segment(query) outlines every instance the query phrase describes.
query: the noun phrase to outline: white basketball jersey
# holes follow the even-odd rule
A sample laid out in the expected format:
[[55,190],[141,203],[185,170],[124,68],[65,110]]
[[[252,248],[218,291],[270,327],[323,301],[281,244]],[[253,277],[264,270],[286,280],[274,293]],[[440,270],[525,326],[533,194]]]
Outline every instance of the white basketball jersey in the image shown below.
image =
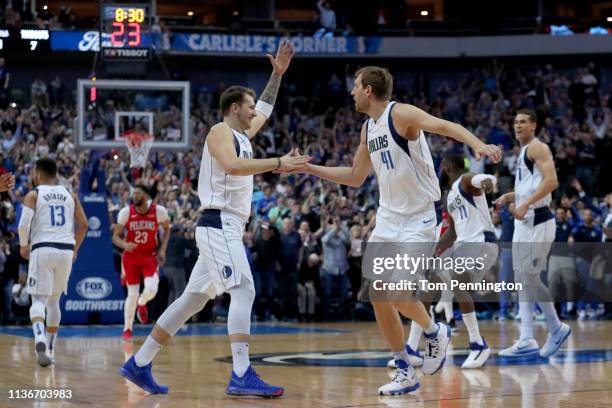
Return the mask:
[[389,103],[377,122],[371,118],[366,122],[367,132],[367,145],[372,165],[377,176],[380,192],[379,207],[394,213],[409,216],[431,209],[434,202],[440,199],[441,193],[432,158],[423,132],[421,130],[418,140],[409,141],[398,134],[393,124],[391,112],[395,102]]
[[460,183],[463,176],[460,176],[453,184],[447,196],[447,208],[448,214],[452,217],[457,237],[455,242],[485,242],[485,232],[494,233],[494,228],[489,211],[485,193],[478,196],[474,196],[462,189]]
[[[233,213],[246,220],[250,216],[253,190],[253,176],[233,176],[226,173],[218,161],[209,152],[207,140],[204,146],[198,182],[198,193],[203,209],[217,209]],[[253,158],[253,150],[248,136],[232,129],[237,157],[249,158]]]
[[[529,144],[522,147],[516,164],[515,185],[515,203],[517,207],[523,203],[536,191],[543,180],[543,177],[538,168],[527,156],[527,151]],[[549,192],[546,196],[530,206],[526,214],[526,217],[532,217],[534,213],[533,209],[543,207],[548,207],[551,202],[551,195]]]
[[58,243],[75,244],[74,223],[75,204],[73,197],[64,186],[58,185],[42,185],[37,187],[37,199],[35,211],[30,232],[30,240],[32,245],[39,243]]

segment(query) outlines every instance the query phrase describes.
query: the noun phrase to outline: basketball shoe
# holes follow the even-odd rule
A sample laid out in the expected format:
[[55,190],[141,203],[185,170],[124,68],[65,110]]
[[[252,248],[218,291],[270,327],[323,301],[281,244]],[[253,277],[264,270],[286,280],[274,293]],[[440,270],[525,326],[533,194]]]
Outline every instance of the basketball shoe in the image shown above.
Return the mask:
[[170,389],[166,386],[157,384],[152,375],[151,369],[153,364],[151,363],[143,367],[139,367],[136,363],[133,355],[119,370],[119,374],[144,390],[152,394],[167,394]]
[[225,392],[230,395],[250,395],[273,398],[282,396],[284,392],[284,388],[268,384],[260,378],[253,368],[250,365],[242,377],[238,377],[233,371],[228,385]]
[[429,375],[435,374],[444,364],[446,360],[446,352],[451,336],[451,330],[449,326],[445,324],[437,323],[438,329],[435,333],[429,334],[425,333],[425,354],[422,369],[424,374]]
[[397,367],[394,377],[392,381],[380,387],[378,391],[378,395],[396,395],[408,393],[417,390],[420,386],[416,373],[413,367],[409,365],[403,360],[397,360],[396,363]]
[[520,339],[515,342],[512,346],[505,349],[499,351],[498,355],[502,357],[526,357],[536,355],[539,353],[539,345],[535,339],[531,338],[532,339]]
[[571,327],[565,323],[561,323],[561,325],[554,334],[549,332],[547,339],[544,345],[541,349],[539,353],[541,357],[547,358],[555,354],[559,349],[564,341],[568,338],[571,333]]

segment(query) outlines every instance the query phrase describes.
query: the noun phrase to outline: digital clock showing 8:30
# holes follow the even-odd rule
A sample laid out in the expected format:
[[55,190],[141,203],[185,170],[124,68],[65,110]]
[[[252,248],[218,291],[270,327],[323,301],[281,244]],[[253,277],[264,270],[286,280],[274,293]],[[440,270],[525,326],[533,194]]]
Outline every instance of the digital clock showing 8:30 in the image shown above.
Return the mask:
[[142,47],[142,34],[148,31],[148,5],[136,5],[138,4],[128,5],[104,4],[102,11],[103,14],[102,19],[103,25],[102,32],[110,35],[111,47],[134,48],[138,48]]

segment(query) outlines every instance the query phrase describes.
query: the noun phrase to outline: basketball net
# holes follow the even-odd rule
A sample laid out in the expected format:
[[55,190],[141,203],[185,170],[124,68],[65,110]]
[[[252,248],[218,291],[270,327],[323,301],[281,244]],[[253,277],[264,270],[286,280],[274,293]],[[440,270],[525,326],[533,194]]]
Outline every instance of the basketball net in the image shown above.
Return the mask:
[[144,168],[146,165],[148,155],[152,147],[154,139],[153,136],[147,133],[141,133],[132,131],[128,131],[123,134],[125,142],[130,154],[130,167],[135,167]]

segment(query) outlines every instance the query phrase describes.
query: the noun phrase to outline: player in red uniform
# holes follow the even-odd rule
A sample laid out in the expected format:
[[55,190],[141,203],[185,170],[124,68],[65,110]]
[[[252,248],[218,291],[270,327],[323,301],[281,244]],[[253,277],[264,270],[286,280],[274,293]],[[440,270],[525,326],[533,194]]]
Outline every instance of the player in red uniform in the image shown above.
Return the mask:
[[[159,283],[158,266],[164,264],[166,251],[169,239],[170,223],[166,209],[162,206],[151,203],[149,189],[143,185],[136,185],[133,195],[133,204],[122,209],[119,213],[117,223],[113,235],[113,243],[124,250],[122,257],[122,277],[127,284],[127,296],[124,307],[124,323],[123,340],[131,341],[134,316],[137,310],[139,319],[143,324],[148,321],[146,303],[154,298],[157,292]],[[158,246],[158,229],[160,225],[163,230],[162,243]],[[144,279],[144,291],[139,295],[141,275]],[[125,228],[128,233],[123,237]]]

